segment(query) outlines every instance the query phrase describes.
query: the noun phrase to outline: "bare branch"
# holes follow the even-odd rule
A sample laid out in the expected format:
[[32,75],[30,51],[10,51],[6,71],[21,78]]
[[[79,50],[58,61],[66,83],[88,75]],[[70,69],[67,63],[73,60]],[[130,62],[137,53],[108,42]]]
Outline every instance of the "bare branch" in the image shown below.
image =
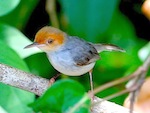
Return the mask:
[[145,61],[142,66],[141,66],[134,72],[130,75],[128,76],[124,76],[126,77],[120,78],[118,79],[105,84],[99,87],[94,89],[94,94],[95,94],[104,90],[111,87],[119,84],[127,81],[139,76],[144,73],[144,75],[147,71],[150,65],[150,56],[148,56],[148,57]]
[[[96,99],[95,97],[94,103],[96,103],[92,108],[92,113],[129,113],[129,109],[123,107],[114,103],[107,101],[105,101],[97,97]],[[135,113],[137,112],[132,112]]]

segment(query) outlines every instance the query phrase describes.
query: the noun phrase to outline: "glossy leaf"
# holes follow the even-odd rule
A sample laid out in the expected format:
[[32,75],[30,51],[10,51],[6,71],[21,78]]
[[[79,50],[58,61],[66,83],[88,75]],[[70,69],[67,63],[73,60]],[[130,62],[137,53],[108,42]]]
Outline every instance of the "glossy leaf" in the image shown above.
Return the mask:
[[7,113],[1,105],[0,107],[0,113]]
[[[24,91],[20,89],[15,88],[10,86],[5,85],[1,83],[0,84],[0,90],[1,88],[0,95],[0,104],[6,111],[10,113],[14,113],[18,112],[21,113],[25,113],[31,111],[29,112],[33,111],[31,109],[27,107],[27,104],[31,103],[34,99],[34,94],[32,94],[28,92]],[[0,47],[1,45],[0,52],[1,50],[0,55],[0,63],[3,63],[11,66],[25,71],[29,71],[27,66],[25,62],[18,56],[18,54],[3,42],[0,39]]]
[[45,78],[49,78],[52,77],[58,73],[51,65],[45,53],[37,53],[39,54],[35,54],[28,57],[24,59],[28,66],[30,70],[30,72],[43,77]]
[[[40,0],[19,0],[20,2],[18,5],[13,11],[8,14],[1,17],[0,18],[0,22],[6,23],[17,28],[21,30],[24,30],[25,27],[28,22],[30,17],[33,12],[34,9],[39,1]],[[9,1],[9,2],[8,6],[11,2],[17,1],[18,0],[0,0],[0,1],[4,1],[8,2]]]
[[26,37],[18,30],[17,29],[7,25],[3,24],[0,23],[0,40],[4,41],[2,42],[8,45],[18,53],[21,58],[24,58],[33,54],[41,52],[40,51],[40,50],[36,48],[26,49],[24,49],[24,47],[32,43],[27,37]]
[[9,113],[32,113],[32,109],[28,107],[28,104],[34,101],[34,94],[30,93],[26,91],[24,91],[20,89],[5,85],[1,83],[0,84],[0,90],[1,88],[0,97],[0,104],[5,110],[6,111]]
[[22,70],[28,71],[28,68],[25,62],[19,57],[17,53],[8,46],[2,41],[0,39],[0,47],[1,45],[0,50],[0,63],[3,63],[9,65],[13,67],[18,68]]
[[115,9],[118,2],[118,0],[97,0],[59,0],[62,7],[62,10],[66,19],[66,20],[68,23],[67,30],[68,30],[70,34],[79,36],[83,38],[85,38],[89,41],[96,41],[96,40],[100,35],[101,34],[106,31],[109,26],[113,14]]
[[[67,80],[62,80],[58,81],[51,86],[45,93],[45,94],[32,104],[31,105],[34,110],[34,111],[39,112],[37,111],[46,112],[55,112],[76,113],[88,113],[90,108],[90,103],[89,99],[86,94],[85,96],[85,91],[83,87],[77,82],[72,80],[66,79]],[[75,112],[70,112],[73,111]],[[83,111],[85,112],[80,112]]]
[[10,12],[19,4],[20,0],[0,0],[0,16],[2,16]]
[[[32,94],[28,92],[24,91],[20,89],[14,88],[10,86],[5,85],[1,83],[0,84],[0,90],[1,88],[0,95],[0,104],[6,111],[10,113],[14,113],[18,112],[21,113],[25,113],[31,111],[29,112],[33,111],[31,109],[27,107],[27,104],[31,103],[34,99],[34,94]],[[25,62],[19,57],[17,53],[8,46],[2,41],[0,39],[0,47],[1,45],[0,52],[1,50],[0,55],[0,63],[3,63],[11,66],[25,71],[29,71],[27,66]]]

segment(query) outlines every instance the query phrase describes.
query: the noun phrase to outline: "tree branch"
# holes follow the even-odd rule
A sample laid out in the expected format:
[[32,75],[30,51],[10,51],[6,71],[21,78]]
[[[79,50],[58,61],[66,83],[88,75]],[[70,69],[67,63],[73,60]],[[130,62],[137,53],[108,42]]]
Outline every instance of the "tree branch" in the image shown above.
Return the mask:
[[[92,108],[92,113],[129,113],[129,109],[122,106],[116,104],[112,102],[106,101],[104,101],[104,100],[97,97],[94,99],[94,103],[96,103]],[[137,112],[132,112],[135,113]]]
[[[11,86],[17,87],[24,90],[28,91],[40,96],[41,95],[45,92],[47,88],[51,86],[48,79],[42,78],[38,76],[36,76],[32,74],[27,73],[18,69],[16,69],[12,67],[2,64],[0,64],[0,82],[7,84]],[[115,104],[111,102],[105,101],[99,103],[94,105],[92,108],[92,113],[97,113],[101,112],[110,113],[129,113],[129,109],[123,107],[119,105]],[[101,99],[97,97],[94,99],[94,103],[96,103],[101,100]]]
[[12,86],[28,91],[40,96],[41,95],[42,95],[45,90],[49,87],[49,80],[48,80],[44,78],[38,77],[40,76],[36,76],[32,74],[30,74],[25,72],[11,67],[3,64],[0,64],[0,82],[5,83],[3,84],[7,84],[11,86]]

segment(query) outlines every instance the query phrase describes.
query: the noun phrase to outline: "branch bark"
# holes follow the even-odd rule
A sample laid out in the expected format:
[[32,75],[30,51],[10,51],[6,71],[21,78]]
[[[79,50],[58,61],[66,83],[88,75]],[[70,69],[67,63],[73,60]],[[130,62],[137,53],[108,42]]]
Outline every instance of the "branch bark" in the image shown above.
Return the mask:
[[[16,69],[12,67],[2,64],[0,64],[0,82],[4,83],[5,84],[19,88],[33,93],[40,96],[41,95],[45,92],[47,88],[51,86],[48,79],[42,78],[38,76],[36,76],[32,74],[27,73],[18,69]],[[92,113],[97,113],[101,112],[110,113],[129,113],[129,109],[123,107],[119,105],[115,104],[111,102],[105,101],[103,101],[99,103],[94,105],[92,108]],[[96,102],[103,100],[97,97],[96,97],[94,101],[94,103],[98,103]]]
[[[101,99],[97,97],[96,97],[94,101],[94,103],[96,103],[92,108],[92,113],[129,113],[130,111],[130,110],[124,107],[119,105],[112,102],[107,101],[103,101],[103,99]],[[135,113],[137,112],[132,112]]]
[[12,67],[2,64],[0,64],[0,82],[4,83],[5,84],[19,88],[33,93],[40,96],[41,95],[42,95],[45,90],[49,87],[49,80],[48,80],[44,78],[42,78],[38,76],[36,76],[32,74],[27,73],[18,69],[16,69]]

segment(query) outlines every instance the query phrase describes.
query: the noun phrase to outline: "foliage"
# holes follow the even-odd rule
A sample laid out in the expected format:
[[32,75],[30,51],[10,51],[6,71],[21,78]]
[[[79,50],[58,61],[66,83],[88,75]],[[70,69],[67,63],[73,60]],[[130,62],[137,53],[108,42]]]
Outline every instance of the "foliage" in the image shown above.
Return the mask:
[[19,4],[20,0],[13,0],[15,1],[9,0],[6,1],[0,0],[1,5],[0,6],[0,10],[1,8],[0,12],[0,16],[2,16],[8,14],[10,12]]
[[[42,96],[36,101],[32,104],[31,105],[34,110],[34,111],[39,112],[39,111],[44,112],[62,112],[69,113],[82,111],[87,113],[89,110],[90,109],[89,102],[90,101],[87,95],[87,93],[85,96],[85,91],[82,85],[77,82],[72,80],[66,79],[67,80],[62,80],[58,81],[48,89],[44,95]],[[59,87],[59,91],[58,89]]]
[[[80,0],[57,0],[58,8],[57,13],[59,22],[62,29],[71,35],[76,35],[88,41],[99,43],[112,43],[117,45],[125,49],[127,53],[110,52],[112,53],[107,52],[101,53],[101,60],[97,61],[97,63],[94,69],[94,86],[96,87],[102,84],[130,73],[137,67],[142,63],[148,54],[150,49],[148,42],[142,39],[136,35],[134,26],[128,18],[120,12],[119,7],[120,0],[88,0],[84,1]],[[38,0],[0,0],[0,46],[1,44],[0,53],[0,62],[22,70],[30,72],[47,78],[51,77],[57,73],[50,64],[45,54],[40,51],[36,48],[28,50],[22,49],[27,45],[32,42],[27,38],[33,39],[33,37],[27,37],[21,32],[28,26],[28,22],[35,8],[39,2]],[[17,112],[22,113],[32,113],[34,109],[34,111],[42,111],[46,113],[50,111],[53,112],[69,112],[72,110],[77,113],[85,113],[89,112],[90,104],[89,99],[85,93],[89,90],[89,77],[86,73],[86,75],[78,77],[69,77],[65,75],[61,75],[61,80],[58,80],[51,88],[47,90],[43,96],[39,98],[34,101],[35,95],[25,91],[2,84],[0,84],[0,112],[4,112],[15,113]],[[120,91],[125,85],[120,85],[101,93],[96,95],[101,97],[106,96],[117,91]],[[117,103],[122,104],[124,96],[111,100]],[[39,13],[38,17],[41,21],[45,21]],[[62,79],[64,78],[71,78],[69,79]],[[143,50],[141,48],[144,46]],[[28,106],[30,103],[30,107]]]

